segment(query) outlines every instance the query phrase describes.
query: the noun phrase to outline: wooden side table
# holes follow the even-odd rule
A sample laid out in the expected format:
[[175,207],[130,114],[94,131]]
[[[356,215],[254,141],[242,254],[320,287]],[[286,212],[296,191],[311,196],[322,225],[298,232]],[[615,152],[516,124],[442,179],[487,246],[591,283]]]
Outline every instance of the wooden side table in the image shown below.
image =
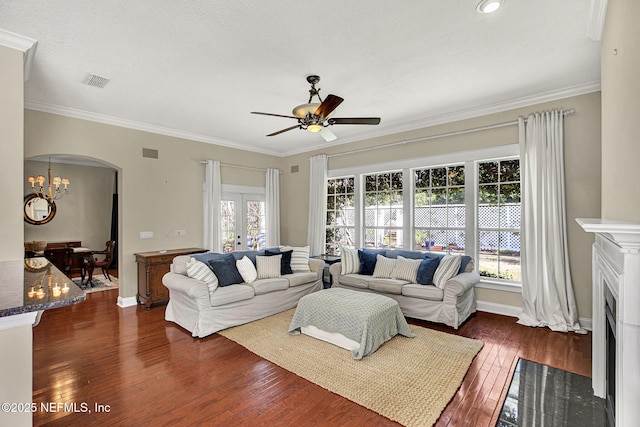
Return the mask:
[[325,262],[325,266],[323,272],[323,288],[330,288],[332,285],[332,278],[330,274],[328,274],[329,280],[324,282],[324,273],[328,270],[329,266],[337,262],[341,262],[341,257],[336,255],[323,254],[311,257],[314,258],[320,259]]
[[176,256],[207,252],[207,249],[197,248],[185,248],[183,249],[174,249],[160,252],[158,251],[135,253],[136,261],[138,265],[138,289],[137,300],[139,304],[144,304],[148,311],[154,304],[166,303],[169,299],[169,291],[162,283],[162,277],[170,271],[170,266],[173,260]]

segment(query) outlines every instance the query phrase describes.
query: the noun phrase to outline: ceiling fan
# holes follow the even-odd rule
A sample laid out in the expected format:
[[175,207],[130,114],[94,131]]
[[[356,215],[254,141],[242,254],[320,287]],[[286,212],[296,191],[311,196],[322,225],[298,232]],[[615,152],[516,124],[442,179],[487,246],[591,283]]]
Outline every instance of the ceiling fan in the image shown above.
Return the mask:
[[[311,85],[309,101],[305,104],[298,105],[292,111],[293,116],[259,112],[251,112],[251,114],[255,114],[296,119],[298,124],[269,134],[266,136],[274,136],[297,128],[320,134],[327,142],[337,140],[336,135],[327,127],[337,124],[366,125],[378,125],[380,122],[380,118],[336,118],[332,117],[335,109],[344,101],[340,96],[329,94],[323,101],[319,93],[320,89],[316,89],[315,85],[320,81],[320,77],[316,75],[309,75],[306,79]],[[311,103],[314,97],[317,97],[320,102]]]

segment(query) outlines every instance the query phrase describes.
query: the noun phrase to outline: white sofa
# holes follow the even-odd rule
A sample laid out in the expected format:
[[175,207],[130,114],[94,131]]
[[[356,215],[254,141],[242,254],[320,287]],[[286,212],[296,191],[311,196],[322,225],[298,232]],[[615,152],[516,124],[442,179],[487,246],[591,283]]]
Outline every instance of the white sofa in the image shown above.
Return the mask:
[[[174,258],[170,272],[163,277],[162,282],[169,290],[170,297],[165,314],[165,319],[176,323],[190,332],[195,337],[204,337],[223,329],[243,324],[287,310],[296,306],[301,297],[323,288],[322,275],[324,262],[318,259],[309,259],[309,272],[300,272],[284,275],[278,278],[258,279],[250,284],[244,283],[220,286],[210,293],[207,285],[203,282],[187,276],[187,264],[193,255],[185,255]],[[243,256],[243,252],[239,251],[235,256]]]
[[[387,278],[377,278],[367,274],[354,273],[342,275],[342,263],[338,262],[330,266],[330,271],[332,279],[332,286],[351,290],[376,293],[393,298],[398,302],[404,315],[408,317],[445,324],[456,329],[476,310],[474,287],[479,281],[480,277],[477,271],[473,270],[473,260],[462,268],[468,270],[459,273],[447,281],[442,290],[434,285],[425,285],[402,280]],[[375,253],[391,258],[395,258],[400,255],[406,258],[418,259],[433,255],[418,251],[398,250],[391,250],[385,251],[375,250]]]

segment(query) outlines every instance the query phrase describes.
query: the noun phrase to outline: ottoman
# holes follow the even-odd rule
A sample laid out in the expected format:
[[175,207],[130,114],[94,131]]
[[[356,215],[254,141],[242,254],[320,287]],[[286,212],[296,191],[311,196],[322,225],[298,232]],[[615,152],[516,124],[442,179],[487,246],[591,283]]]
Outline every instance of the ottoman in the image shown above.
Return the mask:
[[302,297],[299,301],[289,328],[289,333],[294,334],[304,333],[351,350],[353,358],[359,360],[377,350],[382,344],[398,334],[407,337],[416,337],[411,331],[398,304],[394,299],[377,294],[360,292],[339,288],[329,288]]

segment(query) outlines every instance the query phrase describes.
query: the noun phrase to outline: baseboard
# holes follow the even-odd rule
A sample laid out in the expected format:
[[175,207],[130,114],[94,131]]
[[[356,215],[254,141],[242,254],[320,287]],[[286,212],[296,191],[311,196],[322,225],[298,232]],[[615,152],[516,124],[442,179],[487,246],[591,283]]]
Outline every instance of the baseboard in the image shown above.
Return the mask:
[[[478,311],[488,312],[493,314],[497,314],[512,317],[518,317],[522,310],[522,308],[517,306],[513,306],[502,304],[484,301],[477,301],[476,303]],[[580,317],[579,320],[581,327],[589,331],[592,331],[592,318],[584,318]]]
[[124,297],[118,296],[117,305],[122,308],[130,307],[132,306],[136,306],[137,304],[137,299],[135,296],[131,297]]
[[502,304],[484,301],[476,301],[477,309],[479,311],[487,312],[495,314],[503,315],[511,317],[518,317],[522,310],[522,308],[517,306],[513,306]]
[[592,318],[584,318],[580,317],[579,320],[581,326],[585,329],[589,331],[592,331]]

